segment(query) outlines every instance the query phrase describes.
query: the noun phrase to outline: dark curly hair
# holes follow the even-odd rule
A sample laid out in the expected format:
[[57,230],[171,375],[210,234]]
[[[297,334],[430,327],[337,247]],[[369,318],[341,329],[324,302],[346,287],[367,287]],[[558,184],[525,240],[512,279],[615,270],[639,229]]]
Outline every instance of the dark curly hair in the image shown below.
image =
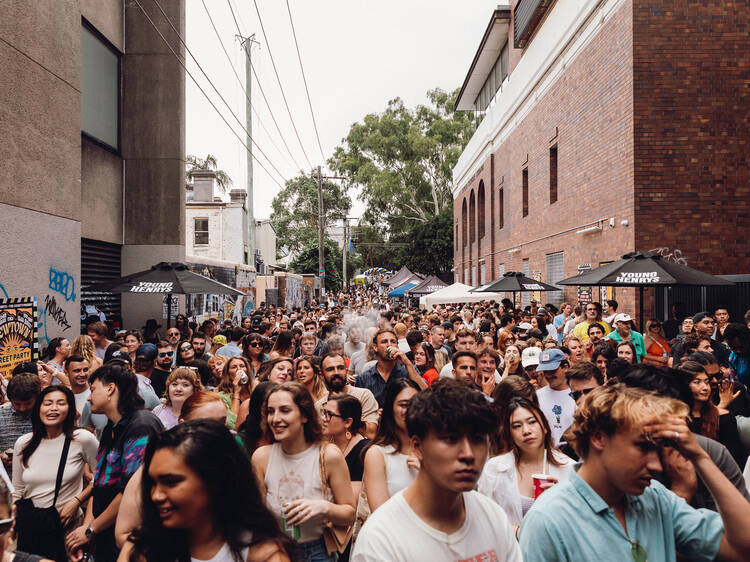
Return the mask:
[[138,381],[134,372],[123,364],[119,363],[110,363],[102,366],[95,370],[89,377],[89,383],[93,384],[96,380],[100,380],[104,384],[114,383],[119,390],[118,409],[119,413],[124,416],[130,415],[136,410],[144,408],[144,401],[138,392]]

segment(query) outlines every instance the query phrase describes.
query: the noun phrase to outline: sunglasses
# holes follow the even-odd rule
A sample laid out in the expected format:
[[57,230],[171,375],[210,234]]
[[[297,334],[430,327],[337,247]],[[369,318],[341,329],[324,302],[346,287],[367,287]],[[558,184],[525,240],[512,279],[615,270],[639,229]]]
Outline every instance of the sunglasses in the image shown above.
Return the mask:
[[160,352],[158,353],[159,357],[163,358],[165,357],[169,357],[173,356],[173,351],[168,351],[170,352]]
[[324,419],[328,420],[333,417],[337,417],[341,419],[345,419],[342,415],[332,412],[326,409],[323,409],[322,414],[322,415]]
[[11,518],[0,520],[0,535],[3,535],[7,533],[11,528],[13,524],[14,519],[12,516]]
[[261,343],[256,341],[248,344],[250,348],[251,347],[261,347]]
[[585,389],[576,391],[572,391],[570,392],[570,396],[576,401],[581,397],[587,394],[593,390],[593,388],[589,388]]
[[658,328],[662,326],[662,324],[660,323],[652,323],[651,326],[653,328]]
[[169,337],[179,336],[180,334],[180,332],[168,332],[167,335]]
[[189,346],[184,346],[180,348],[180,351],[187,351],[192,349],[192,346],[188,345]]

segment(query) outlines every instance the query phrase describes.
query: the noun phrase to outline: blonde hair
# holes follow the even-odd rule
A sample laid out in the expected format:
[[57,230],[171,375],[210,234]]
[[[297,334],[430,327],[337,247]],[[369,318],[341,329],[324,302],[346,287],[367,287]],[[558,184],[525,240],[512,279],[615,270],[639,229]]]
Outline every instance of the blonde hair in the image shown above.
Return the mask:
[[164,397],[166,400],[166,405],[171,407],[172,403],[169,394],[169,387],[173,381],[181,379],[188,381],[193,387],[193,392],[195,392],[203,390],[203,386],[198,373],[189,367],[182,366],[174,369],[167,378],[165,382],[165,388]]
[[92,338],[85,334],[83,334],[76,337],[71,347],[71,355],[78,355],[83,357],[88,361],[90,366],[93,366],[96,358],[95,349],[95,345]]
[[398,339],[402,339],[406,337],[407,333],[408,330],[406,325],[400,322],[395,324],[393,328],[395,332]]
[[677,416],[685,419],[689,413],[689,408],[684,402],[663,396],[644,389],[631,387],[620,383],[614,385],[597,387],[579,400],[573,423],[565,433],[564,438],[574,449],[579,456],[585,460],[590,450],[590,436],[599,431],[611,436],[622,428],[638,427],[655,420]]

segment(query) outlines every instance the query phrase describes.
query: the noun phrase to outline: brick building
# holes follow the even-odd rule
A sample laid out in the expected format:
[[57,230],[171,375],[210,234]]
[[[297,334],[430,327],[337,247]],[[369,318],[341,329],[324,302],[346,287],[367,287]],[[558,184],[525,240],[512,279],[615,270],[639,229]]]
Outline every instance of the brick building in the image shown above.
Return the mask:
[[[506,271],[521,271],[550,283],[608,262],[632,250],[658,250],[667,257],[714,274],[742,274],[750,272],[750,173],[746,164],[750,134],[750,48],[750,12],[746,2],[705,3],[689,1],[623,0],[517,0],[495,9],[461,89],[455,108],[474,112],[481,122],[454,169],[454,279],[475,286],[496,278]],[[570,288],[541,298],[555,303],[603,298],[605,291],[594,288],[592,295]],[[634,291],[629,289],[616,289],[622,310],[637,311]]]

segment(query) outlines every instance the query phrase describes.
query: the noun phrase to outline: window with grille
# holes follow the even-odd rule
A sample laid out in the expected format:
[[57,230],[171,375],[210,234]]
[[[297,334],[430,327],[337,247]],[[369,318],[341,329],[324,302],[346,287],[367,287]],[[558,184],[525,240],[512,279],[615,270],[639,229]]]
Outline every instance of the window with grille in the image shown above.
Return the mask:
[[487,281],[486,280],[486,265],[487,264],[483,263],[480,266],[480,285],[484,285]]
[[498,215],[498,229],[502,229],[504,225],[504,192],[503,188],[500,188],[498,194],[498,206],[499,210]]
[[522,216],[524,217],[528,216],[529,212],[529,183],[528,168],[524,168],[522,172]]
[[478,225],[478,236],[480,240],[485,236],[485,193],[484,182],[480,181],[478,192],[478,215],[477,219]]
[[[521,292],[521,303],[522,307],[530,306],[530,292]],[[522,272],[525,276],[530,277],[530,267],[529,258],[523,260],[522,265]]]
[[194,245],[205,245],[209,244],[209,218],[194,218]]
[[550,204],[555,203],[558,199],[558,152],[557,145],[550,148],[549,156],[550,176]]
[[[558,282],[564,278],[564,252],[557,252],[546,255],[546,282],[552,285],[557,285]],[[546,298],[547,302],[558,306],[562,303],[564,296],[563,290],[559,291],[550,291],[546,293]]]

